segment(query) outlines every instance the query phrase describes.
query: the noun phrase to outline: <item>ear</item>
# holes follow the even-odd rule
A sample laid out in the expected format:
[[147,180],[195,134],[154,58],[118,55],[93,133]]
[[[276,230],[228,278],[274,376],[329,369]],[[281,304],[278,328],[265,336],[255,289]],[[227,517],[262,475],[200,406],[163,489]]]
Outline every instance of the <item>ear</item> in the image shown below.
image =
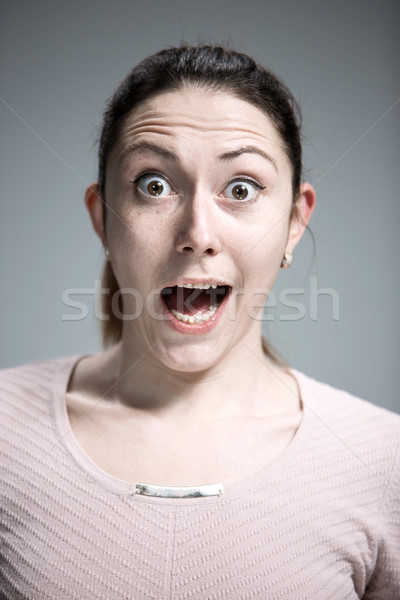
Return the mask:
[[286,252],[292,254],[295,247],[300,240],[304,232],[314,210],[316,201],[316,194],[314,189],[310,183],[302,183],[300,186],[300,193],[293,207],[292,211],[286,248]]
[[97,182],[92,184],[86,189],[85,196],[85,203],[91,219],[93,227],[96,233],[102,242],[103,246],[107,245],[105,233],[104,229],[103,212],[103,201],[100,194]]

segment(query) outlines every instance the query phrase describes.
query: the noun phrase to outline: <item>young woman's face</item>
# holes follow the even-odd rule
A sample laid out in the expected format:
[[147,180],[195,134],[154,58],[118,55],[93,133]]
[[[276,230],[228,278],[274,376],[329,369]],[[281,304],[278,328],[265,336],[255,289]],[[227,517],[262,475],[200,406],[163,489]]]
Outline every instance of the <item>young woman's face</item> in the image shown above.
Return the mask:
[[131,114],[108,160],[105,199],[108,206],[106,236],[113,268],[120,288],[125,288],[124,299],[124,336],[132,336],[136,348],[144,353],[152,345],[152,354],[167,367],[183,371],[197,371],[209,368],[233,349],[260,342],[262,305],[277,276],[285,250],[291,251],[301,235],[303,228],[292,218],[292,170],[278,134],[269,118],[254,106],[228,93],[191,89],[161,94],[142,105]]

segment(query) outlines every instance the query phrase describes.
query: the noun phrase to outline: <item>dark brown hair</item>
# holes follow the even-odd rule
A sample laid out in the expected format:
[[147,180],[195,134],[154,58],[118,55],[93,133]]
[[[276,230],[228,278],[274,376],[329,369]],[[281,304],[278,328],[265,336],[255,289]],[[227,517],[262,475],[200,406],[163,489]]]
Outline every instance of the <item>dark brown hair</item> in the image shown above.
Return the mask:
[[[265,113],[272,120],[292,167],[293,207],[297,198],[302,172],[302,153],[300,133],[300,111],[297,103],[287,86],[270,71],[259,65],[249,56],[218,45],[200,45],[198,46],[182,46],[163,50],[146,58],[130,71],[109,101],[105,112],[99,147],[99,171],[98,176],[99,188],[104,204],[104,226],[106,226],[106,204],[105,189],[107,158],[116,143],[128,117],[137,106],[161,93],[169,91],[177,91],[185,87],[197,87],[210,90],[227,92],[254,105]],[[105,345],[116,342],[120,339],[122,331],[122,321],[115,315],[111,305],[112,296],[118,287],[110,262],[106,262],[103,273],[102,287],[111,291],[103,296],[103,309],[110,319],[103,321],[103,340]],[[275,358],[265,341],[264,349],[271,357]]]

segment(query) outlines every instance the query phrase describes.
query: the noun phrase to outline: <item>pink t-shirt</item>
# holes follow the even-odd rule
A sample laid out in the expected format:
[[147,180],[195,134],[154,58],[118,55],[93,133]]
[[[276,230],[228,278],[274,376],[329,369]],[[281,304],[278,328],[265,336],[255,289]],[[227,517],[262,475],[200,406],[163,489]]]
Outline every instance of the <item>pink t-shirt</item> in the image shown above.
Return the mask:
[[124,599],[223,600],[351,600],[359,598],[393,600],[400,599],[400,457],[395,458],[400,438],[400,417],[294,371],[299,383],[303,405],[303,419],[293,439],[282,454],[257,473],[232,485],[223,485],[223,493],[206,497],[170,498],[147,496],[136,493],[136,485],[114,478],[95,465],[81,449],[70,428],[65,403],[66,390],[73,367],[81,356],[38,362],[0,372],[1,515],[0,520],[0,598],[9,600],[120,600]]

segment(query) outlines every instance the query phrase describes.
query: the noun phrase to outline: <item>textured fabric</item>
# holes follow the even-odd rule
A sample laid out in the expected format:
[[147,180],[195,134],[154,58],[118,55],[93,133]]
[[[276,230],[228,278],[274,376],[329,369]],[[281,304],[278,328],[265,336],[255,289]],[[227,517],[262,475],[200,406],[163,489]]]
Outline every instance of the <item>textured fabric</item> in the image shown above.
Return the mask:
[[302,423],[289,446],[279,457],[256,474],[226,487],[222,496],[181,499],[152,498],[135,495],[135,485],[116,479],[101,470],[82,452],[69,427],[64,397],[72,368],[79,356],[21,366],[1,372],[1,417],[0,428],[1,461],[0,598],[41,600],[192,599],[344,600],[359,598],[393,600],[400,598],[400,475],[398,451],[400,417],[294,371],[300,386],[304,410]]

